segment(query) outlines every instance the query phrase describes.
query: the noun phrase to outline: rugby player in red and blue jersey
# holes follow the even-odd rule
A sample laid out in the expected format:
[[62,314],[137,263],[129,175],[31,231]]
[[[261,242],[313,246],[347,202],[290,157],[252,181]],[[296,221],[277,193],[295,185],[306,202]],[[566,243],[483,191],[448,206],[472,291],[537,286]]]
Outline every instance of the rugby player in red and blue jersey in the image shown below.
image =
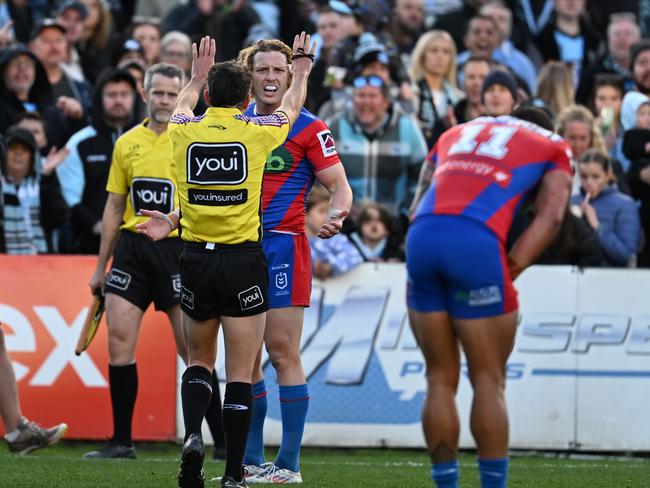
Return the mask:
[[[268,295],[269,303],[264,340],[271,362],[277,373],[282,423],[282,438],[278,455],[273,463],[264,463],[263,427],[267,409],[266,388],[261,367],[261,350],[258,356],[256,371],[253,378],[253,413],[244,462],[249,483],[293,484],[302,482],[299,466],[299,454],[309,401],[308,388],[300,357],[300,347],[304,310],[310,303],[311,279],[311,263],[308,239],[305,234],[305,208],[309,191],[316,180],[331,192],[329,218],[317,236],[328,239],[340,231],[342,222],[352,205],[352,193],[330,132],[325,123],[303,108],[285,143],[269,155],[264,175],[262,205],[264,234],[262,242],[268,265],[269,286]],[[291,82],[290,62],[293,53],[287,45],[277,40],[261,40],[241,52],[238,60],[250,69],[253,80],[253,94],[255,101],[244,113],[251,117],[273,113],[278,107]]]
[[[460,371],[460,344],[465,354],[474,395],[471,410],[470,427],[477,446],[481,486],[485,488],[505,488],[508,471],[508,420],[504,394],[506,362],[513,346],[517,322],[517,296],[512,282],[552,241],[562,221],[571,189],[570,148],[561,138],[551,133],[552,123],[539,109],[527,108],[515,112],[513,117],[482,117],[451,129],[442,135],[424,163],[415,203],[415,214],[407,236],[408,304],[410,321],[425,358],[428,384],[423,414],[423,428],[432,463],[432,476],[438,488],[457,488],[459,476],[457,457],[460,426],[455,401]],[[531,198],[535,208],[535,218],[506,256],[505,240],[517,209]]]

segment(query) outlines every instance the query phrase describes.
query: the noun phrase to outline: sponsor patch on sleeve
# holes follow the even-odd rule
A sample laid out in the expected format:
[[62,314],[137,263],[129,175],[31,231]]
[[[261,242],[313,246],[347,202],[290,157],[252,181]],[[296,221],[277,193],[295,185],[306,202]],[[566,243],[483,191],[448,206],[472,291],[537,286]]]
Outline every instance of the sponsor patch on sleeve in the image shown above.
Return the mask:
[[334,139],[329,130],[324,130],[317,133],[317,136],[321,146],[322,152],[324,157],[329,157],[337,154],[337,152],[335,144]]

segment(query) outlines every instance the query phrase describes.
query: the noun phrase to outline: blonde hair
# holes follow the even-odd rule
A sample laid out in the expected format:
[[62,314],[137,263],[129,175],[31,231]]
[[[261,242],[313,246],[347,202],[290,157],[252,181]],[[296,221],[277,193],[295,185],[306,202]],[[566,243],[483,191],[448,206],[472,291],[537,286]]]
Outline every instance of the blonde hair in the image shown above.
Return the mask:
[[264,40],[259,40],[252,44],[248,47],[241,50],[238,56],[237,61],[238,63],[243,65],[252,71],[253,67],[253,59],[255,55],[260,52],[279,52],[285,55],[287,60],[287,64],[291,64],[293,54],[292,50],[288,45],[281,41],[276,39],[262,39]]
[[590,139],[589,149],[595,149],[607,155],[605,142],[595,122],[594,116],[586,107],[579,105],[570,105],[560,112],[557,118],[556,131],[560,136],[564,136],[564,132],[568,124],[572,122],[580,122],[584,123],[589,127]]
[[[91,48],[95,50],[107,48],[113,22],[113,17],[111,11],[106,6],[102,0],[89,0],[94,3],[100,11],[100,13],[97,25],[93,27],[86,40]],[[83,2],[85,6],[87,2]]]
[[537,97],[547,103],[551,108],[555,114],[559,114],[564,108],[573,104],[574,96],[574,92],[572,70],[562,62],[558,61],[549,61],[541,69],[537,82]]
[[456,57],[457,53],[455,44],[452,38],[448,32],[441,30],[432,30],[422,35],[417,42],[412,52],[411,59],[411,65],[409,73],[413,81],[418,82],[425,78],[424,62],[425,54],[429,44],[434,40],[441,39],[447,43],[450,49],[451,55],[451,59],[447,71],[444,76],[447,82],[456,89],[457,85],[456,82],[457,72]]

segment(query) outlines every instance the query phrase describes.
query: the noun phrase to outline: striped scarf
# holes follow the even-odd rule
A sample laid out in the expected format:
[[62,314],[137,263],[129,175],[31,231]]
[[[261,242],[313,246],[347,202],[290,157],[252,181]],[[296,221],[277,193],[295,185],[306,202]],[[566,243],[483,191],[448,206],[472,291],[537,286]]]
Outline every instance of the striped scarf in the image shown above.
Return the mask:
[[17,185],[7,181],[4,176],[0,175],[0,209],[2,213],[3,229],[5,241],[5,253],[16,255],[16,254],[31,255],[43,253],[47,253],[48,249],[44,231],[40,222],[40,182],[38,177],[30,176]]

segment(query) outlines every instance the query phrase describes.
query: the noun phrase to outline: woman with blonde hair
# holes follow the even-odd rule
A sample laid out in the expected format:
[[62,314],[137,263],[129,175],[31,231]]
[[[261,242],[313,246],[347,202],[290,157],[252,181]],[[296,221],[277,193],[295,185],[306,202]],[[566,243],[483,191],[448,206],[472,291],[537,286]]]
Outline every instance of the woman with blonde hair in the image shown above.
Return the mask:
[[536,97],[542,100],[552,109],[554,114],[558,114],[565,108],[574,103],[574,92],[572,71],[565,63],[558,61],[548,61],[542,68],[538,77]]
[[[593,115],[587,108],[581,105],[570,105],[560,112],[557,118],[556,127],[556,132],[565,139],[571,147],[573,154],[573,162],[578,161],[589,150],[593,149],[605,154],[607,154],[607,150],[604,139]],[[621,165],[618,161],[612,160],[609,169],[611,176],[617,183],[619,190],[624,193],[630,195],[630,190]]]
[[415,85],[415,94],[414,98],[415,112],[420,126],[427,142],[428,147],[432,147],[442,133],[450,127],[457,123],[453,111],[462,94],[456,86],[457,69],[456,64],[456,49],[452,38],[446,31],[438,30],[432,30],[421,36],[416,44],[411,56],[410,76]]
[[99,74],[108,64],[108,60],[109,40],[113,30],[113,18],[111,12],[102,0],[81,0],[88,10],[88,15],[84,21],[84,27],[78,49],[81,60],[81,64],[86,78],[93,83]]

